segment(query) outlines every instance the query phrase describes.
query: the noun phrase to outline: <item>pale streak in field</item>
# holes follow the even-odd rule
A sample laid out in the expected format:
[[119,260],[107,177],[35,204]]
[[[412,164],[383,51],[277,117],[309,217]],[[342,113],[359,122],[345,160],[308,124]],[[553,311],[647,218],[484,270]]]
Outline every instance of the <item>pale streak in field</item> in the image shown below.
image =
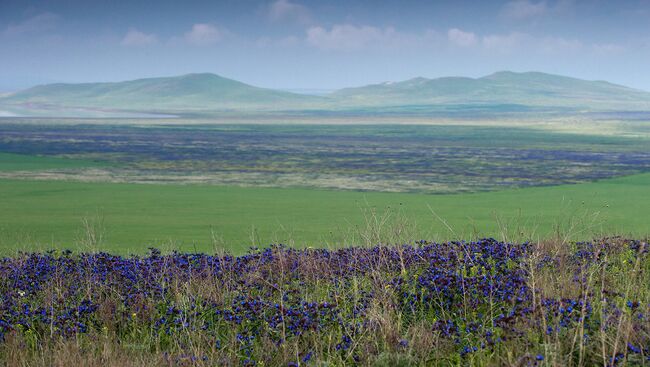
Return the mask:
[[447,193],[467,191],[472,191],[472,188],[459,185],[451,185],[440,183],[424,183],[413,180],[379,180],[373,179],[363,180],[362,177],[320,174],[316,177],[297,174],[278,174],[273,179],[269,179],[269,174],[258,172],[228,172],[192,175],[152,174],[144,175],[133,171],[123,170],[88,169],[69,169],[63,170],[24,171],[0,172],[0,179],[51,180],[59,180],[85,182],[133,183],[142,184],[183,184],[230,185],[245,187],[308,188],[355,190],[393,192],[424,192]]
[[[513,127],[537,129],[552,132],[585,135],[635,137],[650,138],[650,129],[646,128],[650,121],[643,120],[631,121],[612,119],[597,120],[586,116],[575,115],[575,116],[538,118],[521,118],[515,117],[494,119],[490,118],[482,119],[406,117],[402,116],[394,117],[387,116],[355,117],[311,117],[289,116],[282,117],[268,116],[240,116],[216,118],[204,118],[189,119],[179,118],[107,118],[56,118],[44,120],[37,118],[20,118],[22,124],[49,125],[68,125],[77,123],[87,125],[151,126],[168,125],[229,125],[233,124],[304,125],[416,125],[449,126],[504,127]],[[5,116],[0,112],[0,117],[14,117],[11,113]]]

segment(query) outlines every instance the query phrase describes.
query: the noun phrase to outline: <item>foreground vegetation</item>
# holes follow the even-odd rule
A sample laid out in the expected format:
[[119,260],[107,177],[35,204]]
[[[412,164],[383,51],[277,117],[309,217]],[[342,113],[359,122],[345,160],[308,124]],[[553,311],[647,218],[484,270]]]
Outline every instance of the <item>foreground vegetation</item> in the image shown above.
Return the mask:
[[8,366],[47,365],[61,366],[218,365],[273,366],[366,365],[388,366],[427,365],[591,366],[650,365],[650,261],[648,242],[611,238],[587,243],[566,243],[558,239],[536,243],[503,243],[489,238],[473,242],[432,243],[424,241],[401,245],[345,248],[337,250],[313,249],[300,250],[277,246],[252,250],[243,256],[172,253],[165,255],[153,249],[148,256],[127,258],[101,253],[56,252],[23,254],[0,261],[0,361]]
[[[148,246],[185,251],[212,251],[216,246],[241,255],[251,245],[261,246],[270,243],[306,246],[333,246],[365,243],[356,230],[371,221],[381,223],[398,219],[409,224],[409,238],[427,238],[441,240],[486,236],[514,240],[534,240],[561,232],[570,238],[581,239],[586,233],[615,234],[644,237],[650,233],[650,223],[647,218],[650,201],[650,173],[584,184],[507,190],[495,192],[455,195],[432,195],[418,194],[233,187],[192,185],[156,185],[46,181],[0,180],[0,253],[11,255],[18,250],[29,251],[56,248],[74,248],[82,250],[101,250],[124,254],[145,253]],[[85,231],[90,228],[97,234],[89,239]],[[387,241],[385,232],[378,240]]]

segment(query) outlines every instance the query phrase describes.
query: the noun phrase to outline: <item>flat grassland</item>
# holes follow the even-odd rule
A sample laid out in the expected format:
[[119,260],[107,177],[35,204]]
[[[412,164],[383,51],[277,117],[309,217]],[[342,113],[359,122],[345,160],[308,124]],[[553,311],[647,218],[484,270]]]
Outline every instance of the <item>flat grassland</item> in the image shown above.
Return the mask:
[[538,366],[647,365],[650,360],[650,260],[647,239],[650,232],[650,133],[646,123],[632,121],[625,126],[595,123],[585,126],[523,127],[519,125],[389,126],[132,125],[0,123],[0,365],[164,366],[265,365],[399,366],[414,365]]
[[[537,239],[552,236],[557,232],[576,238],[601,234],[614,235],[647,236],[650,230],[647,210],[650,206],[650,174],[641,174],[591,183],[506,190],[495,192],[439,195],[318,190],[290,188],[259,188],[195,185],[155,185],[48,181],[0,180],[0,252],[6,254],[21,250],[56,248],[83,248],[88,243],[104,250],[120,253],[144,253],[149,246],[182,251],[213,251],[215,245],[240,254],[250,246],[281,242],[301,246],[353,245],[372,240],[367,231],[375,233],[377,241],[385,241],[395,228],[408,223],[401,238],[467,239],[485,236]],[[101,239],[87,239],[88,231],[104,235]]]
[[642,238],[650,233],[647,215],[650,204],[650,133],[644,120],[606,121],[595,117],[591,120],[535,122],[499,121],[467,121],[400,124],[275,124],[209,124],[199,120],[123,120],[1,119],[0,130],[0,253],[51,248],[99,249],[120,253],[144,253],[149,246],[182,251],[213,251],[216,247],[241,254],[251,245],[264,246],[273,243],[319,247],[409,241],[419,238],[433,240],[468,239],[491,235],[503,240],[534,240],[560,234],[577,239],[620,234]]
[[61,158],[57,157],[37,156],[7,153],[0,152],[0,172],[23,171],[52,170],[50,169],[72,169],[90,167],[101,167],[106,165],[101,162],[78,159]]
[[229,124],[185,125],[183,120],[176,125],[141,124],[135,120],[131,125],[89,124],[79,121],[56,123],[48,120],[38,124],[28,124],[16,119],[0,124],[0,152],[101,162],[103,166],[7,172],[0,172],[0,178],[64,179],[83,181],[147,183],[190,183],[263,187],[290,187],[395,192],[450,193],[493,191],[509,188],[580,183],[650,171],[650,133],[644,130],[644,124],[631,122],[623,128],[607,123],[584,123],[586,133],[562,132],[563,125],[555,124],[551,130],[542,126],[530,127],[524,123],[497,126],[478,122],[474,125],[237,125]]

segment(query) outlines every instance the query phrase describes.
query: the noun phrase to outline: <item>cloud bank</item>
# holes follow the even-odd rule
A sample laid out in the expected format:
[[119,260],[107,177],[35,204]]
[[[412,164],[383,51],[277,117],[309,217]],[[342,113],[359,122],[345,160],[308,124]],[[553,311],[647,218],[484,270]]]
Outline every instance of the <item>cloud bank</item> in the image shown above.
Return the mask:
[[132,27],[121,40],[121,44],[125,46],[143,46],[150,45],[158,43],[158,37],[154,34],[148,34],[140,31]]
[[185,33],[184,38],[188,43],[195,45],[211,45],[216,43],[220,41],[223,37],[224,33],[215,26],[210,24],[204,23],[198,23],[193,25],[191,30]]
[[463,31],[457,28],[453,28],[448,30],[447,35],[448,39],[451,44],[456,45],[462,47],[468,47],[475,46],[478,42],[478,38],[473,32],[469,32]]
[[27,19],[21,22],[9,24],[2,34],[9,37],[41,33],[55,28],[60,19],[59,15],[49,12],[44,12]]

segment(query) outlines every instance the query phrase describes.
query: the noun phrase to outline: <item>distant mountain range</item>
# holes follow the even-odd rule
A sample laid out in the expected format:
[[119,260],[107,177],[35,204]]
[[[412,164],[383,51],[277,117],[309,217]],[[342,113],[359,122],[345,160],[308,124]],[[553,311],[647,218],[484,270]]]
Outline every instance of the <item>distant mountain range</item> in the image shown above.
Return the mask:
[[650,111],[650,93],[602,81],[590,81],[536,72],[517,73],[504,71],[479,78],[451,77],[431,79],[421,78],[342,89],[325,95],[309,95],[256,87],[209,73],[191,74],[174,77],[152,78],[113,83],[49,84],[35,87],[8,95],[0,96],[0,110],[44,110],[54,112],[62,110],[83,110],[147,112],[154,113],[177,113],[233,111],[352,111],[407,112],[411,110],[425,111],[430,110],[491,108],[520,110],[533,109],[570,109],[584,111]]
[[171,77],[151,78],[111,83],[49,84],[35,87],[0,98],[0,104],[16,104],[54,107],[110,109],[144,111],[173,111],[214,110],[287,106],[301,107],[309,102],[319,100],[318,97],[256,87],[210,73],[202,73]]
[[513,104],[533,106],[558,106],[582,108],[596,108],[621,106],[648,109],[650,105],[650,93],[602,81],[589,81],[567,77],[536,72],[517,73],[504,71],[495,73],[481,78],[447,77],[434,79],[416,78],[400,82],[371,85],[355,88],[348,88],[337,91],[332,95],[353,104],[388,105],[423,104]]

